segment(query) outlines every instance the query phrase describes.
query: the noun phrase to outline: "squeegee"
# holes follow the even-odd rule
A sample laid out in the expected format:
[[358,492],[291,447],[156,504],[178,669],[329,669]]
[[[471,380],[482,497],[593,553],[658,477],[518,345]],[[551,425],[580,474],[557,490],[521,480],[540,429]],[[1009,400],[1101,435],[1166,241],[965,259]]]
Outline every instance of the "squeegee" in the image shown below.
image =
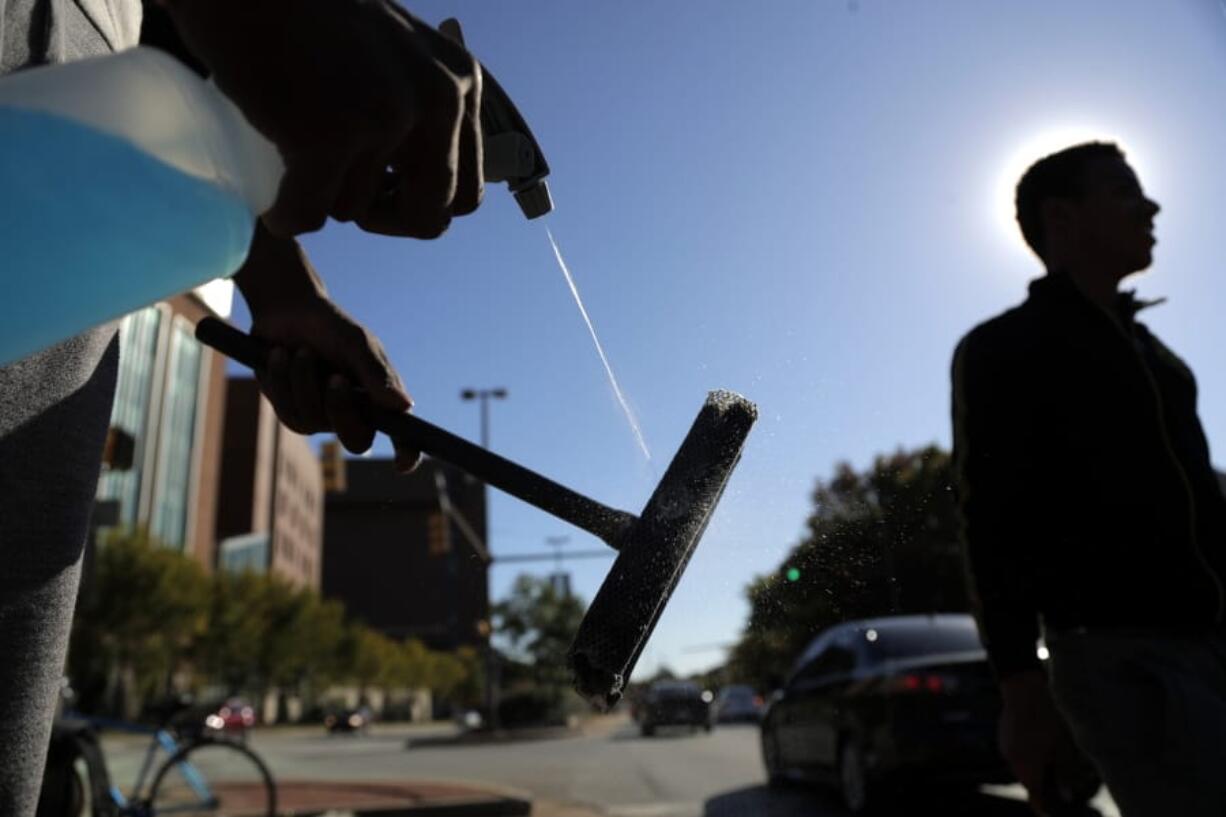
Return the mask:
[[[594,535],[619,553],[580,624],[568,656],[576,691],[599,709],[608,709],[619,700],[637,661],[693,553],[741,455],[745,440],[758,415],[755,404],[729,391],[711,391],[652,496],[638,517],[602,504],[406,412],[372,408],[374,427],[398,442],[450,464],[515,497]],[[196,338],[252,369],[264,369],[270,348],[263,342],[217,319],[205,318],[197,325]]]

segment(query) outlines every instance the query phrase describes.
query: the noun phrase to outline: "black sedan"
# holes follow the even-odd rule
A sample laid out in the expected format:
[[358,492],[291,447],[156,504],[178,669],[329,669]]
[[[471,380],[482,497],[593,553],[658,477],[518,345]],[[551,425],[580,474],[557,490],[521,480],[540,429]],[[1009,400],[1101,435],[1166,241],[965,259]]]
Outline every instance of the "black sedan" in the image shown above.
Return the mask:
[[896,789],[911,782],[965,785],[1012,782],[1012,777],[997,749],[996,726],[1001,704],[972,616],[937,614],[924,616],[904,616],[846,622],[824,631],[803,652],[785,689],[774,696],[763,718],[761,737],[765,766],[772,783],[789,778],[838,783],[849,811],[862,814],[884,788]]
[[639,725],[643,736],[653,736],[659,726],[681,726],[700,727],[707,731],[711,730],[710,694],[704,695],[696,684],[686,681],[658,681],[650,687],[638,709]]

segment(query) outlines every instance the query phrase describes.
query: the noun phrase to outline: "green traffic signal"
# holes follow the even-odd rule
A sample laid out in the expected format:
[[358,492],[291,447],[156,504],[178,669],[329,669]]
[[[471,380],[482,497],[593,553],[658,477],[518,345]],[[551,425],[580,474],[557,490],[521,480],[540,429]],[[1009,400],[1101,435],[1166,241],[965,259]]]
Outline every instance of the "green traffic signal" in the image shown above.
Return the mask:
[[796,582],[800,577],[801,573],[799,569],[795,567],[790,567],[786,572],[786,577],[789,582]]

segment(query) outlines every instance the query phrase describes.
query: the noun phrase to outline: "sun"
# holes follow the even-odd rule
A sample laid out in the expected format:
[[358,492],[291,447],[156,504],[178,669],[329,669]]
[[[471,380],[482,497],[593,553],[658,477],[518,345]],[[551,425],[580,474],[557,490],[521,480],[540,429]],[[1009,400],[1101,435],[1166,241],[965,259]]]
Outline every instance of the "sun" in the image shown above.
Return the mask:
[[992,217],[995,231],[1013,248],[1025,245],[1015,219],[1014,195],[1017,183],[1028,167],[1038,159],[1067,147],[1090,141],[1114,142],[1123,150],[1129,163],[1147,186],[1154,181],[1154,169],[1148,161],[1149,153],[1138,139],[1126,129],[1107,123],[1072,123],[1038,128],[1001,151],[1003,158],[993,166],[998,170],[992,190]]

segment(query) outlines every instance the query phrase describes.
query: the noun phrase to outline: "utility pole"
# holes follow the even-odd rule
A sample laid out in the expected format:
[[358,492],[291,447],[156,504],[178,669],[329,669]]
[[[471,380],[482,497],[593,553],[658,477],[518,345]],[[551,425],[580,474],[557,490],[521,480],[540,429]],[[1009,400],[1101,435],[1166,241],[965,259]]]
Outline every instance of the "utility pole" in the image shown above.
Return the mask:
[[550,536],[545,539],[546,544],[554,548],[555,556],[555,570],[550,580],[556,592],[565,597],[570,597],[570,586],[569,577],[563,573],[563,562],[562,547],[570,541],[570,536]]
[[[485,697],[488,714],[488,726],[491,731],[497,730],[500,726],[498,714],[498,669],[495,650],[492,644],[492,625],[486,635],[485,666]],[[483,448],[489,449],[489,401],[506,399],[508,391],[502,387],[486,389],[477,389],[467,388],[462,390],[460,396],[463,401],[478,400],[480,407],[480,442]],[[487,621],[493,610],[489,596],[489,575],[487,566]],[[486,545],[488,549],[488,531],[486,537]],[[488,491],[486,507],[488,516]]]

